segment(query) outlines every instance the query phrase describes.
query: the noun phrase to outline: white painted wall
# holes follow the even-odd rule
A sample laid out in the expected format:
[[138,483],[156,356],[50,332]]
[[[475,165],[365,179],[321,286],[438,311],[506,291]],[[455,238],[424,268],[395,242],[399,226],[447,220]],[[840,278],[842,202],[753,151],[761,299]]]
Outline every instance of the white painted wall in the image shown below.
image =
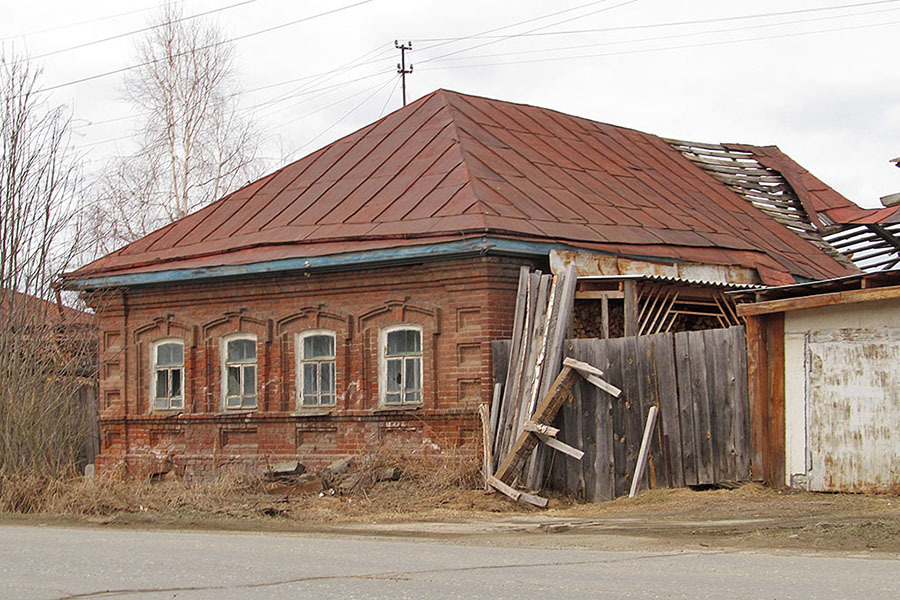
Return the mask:
[[[900,330],[900,299],[857,303],[792,311],[785,313],[785,472],[786,484],[806,488],[806,477],[808,468],[806,399],[807,395],[807,340],[819,334],[841,330],[857,330],[854,334],[857,338],[866,338],[865,331],[880,332],[871,334],[872,340],[883,337],[884,332],[889,329]],[[900,401],[895,394],[892,400]]]

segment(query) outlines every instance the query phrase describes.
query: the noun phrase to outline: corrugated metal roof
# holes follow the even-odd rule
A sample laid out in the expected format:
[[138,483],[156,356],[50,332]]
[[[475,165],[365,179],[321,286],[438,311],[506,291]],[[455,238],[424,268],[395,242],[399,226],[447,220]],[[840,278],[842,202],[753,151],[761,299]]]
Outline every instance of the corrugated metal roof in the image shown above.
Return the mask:
[[[791,283],[794,275],[818,280],[855,272],[753,206],[657,136],[584,119],[545,109],[439,90],[370,125],[235,192],[210,205],[68,275],[69,280],[139,270],[175,269],[186,263],[206,267],[322,253],[322,249],[346,252],[358,247],[387,248],[413,240],[444,239],[489,234],[540,240],[554,240],[609,252],[756,268],[765,283]],[[822,196],[839,203],[825,189]]]
[[650,274],[646,275],[603,275],[599,276],[593,275],[577,277],[579,281],[612,281],[629,279],[634,280],[642,280],[659,282],[684,284],[725,289],[744,290],[753,290],[763,288],[761,285],[748,283],[736,283],[671,276]]

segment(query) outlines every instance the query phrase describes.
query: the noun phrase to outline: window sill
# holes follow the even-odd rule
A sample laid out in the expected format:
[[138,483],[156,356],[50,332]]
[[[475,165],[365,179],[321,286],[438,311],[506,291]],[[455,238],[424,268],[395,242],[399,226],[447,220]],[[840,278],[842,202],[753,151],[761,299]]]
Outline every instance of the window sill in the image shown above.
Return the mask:
[[325,408],[311,407],[309,408],[304,408],[298,409],[290,413],[292,417],[293,416],[305,417],[306,416],[326,416],[331,415],[335,408]]
[[246,416],[258,412],[258,408],[244,408],[242,409],[232,409],[215,413],[217,417],[218,416]]
[[150,411],[150,416],[155,416],[168,417],[181,415],[185,413],[185,411],[182,407],[177,409],[154,409]]
[[387,405],[380,405],[372,411],[377,413],[384,412],[409,411],[415,411],[421,409],[424,404],[418,403],[416,404],[409,404]]

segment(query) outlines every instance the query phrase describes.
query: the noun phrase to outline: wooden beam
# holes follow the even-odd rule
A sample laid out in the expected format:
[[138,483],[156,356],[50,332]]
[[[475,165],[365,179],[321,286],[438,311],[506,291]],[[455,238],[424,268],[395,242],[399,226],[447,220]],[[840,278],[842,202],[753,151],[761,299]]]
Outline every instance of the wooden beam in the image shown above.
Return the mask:
[[535,433],[538,439],[547,446],[570,456],[580,461],[584,455],[584,452],[565,443],[553,437],[540,433]]
[[750,316],[835,305],[900,298],[900,286],[891,286],[889,287],[858,289],[800,297],[766,301],[749,304],[738,305],[737,310],[738,314],[745,317]]
[[566,357],[563,361],[563,365],[568,366],[579,372],[579,374],[594,375],[598,377],[604,376],[604,372],[590,364],[571,357]]
[[588,382],[602,390],[617,398],[621,395],[621,390],[602,379],[593,375],[589,375],[585,377]]
[[532,421],[527,421],[524,426],[524,430],[545,435],[551,437],[555,437],[559,433],[559,429],[542,424],[536,423]]
[[542,508],[548,506],[548,499],[540,496],[517,490],[496,478],[492,476],[488,478],[488,483],[493,487],[506,495],[515,501],[524,501]]
[[624,298],[623,292],[616,290],[603,291],[593,290],[587,290],[585,291],[577,291],[575,294],[575,300],[587,300],[620,299]]
[[[579,376],[577,372],[568,366],[564,366],[557,377],[547,394],[534,411],[533,420],[538,423],[545,424],[550,424],[564,402],[571,397],[573,388]],[[495,474],[498,479],[510,484],[520,472],[525,462],[539,441],[533,432],[523,431],[515,442],[498,467]]]
[[[485,478],[485,490],[489,489],[488,478],[492,476],[493,472],[492,465],[491,440],[490,429],[490,418],[488,408],[484,403],[479,406],[479,414],[481,419],[483,439],[483,474]],[[495,399],[497,394],[495,392]]]
[[658,411],[658,407],[654,405],[650,407],[648,414],[647,422],[645,427],[634,474],[630,490],[629,497],[632,498],[637,494],[647,464],[652,433],[655,425]]
[[635,336],[637,332],[637,298],[635,280],[623,280],[624,304],[624,337]]

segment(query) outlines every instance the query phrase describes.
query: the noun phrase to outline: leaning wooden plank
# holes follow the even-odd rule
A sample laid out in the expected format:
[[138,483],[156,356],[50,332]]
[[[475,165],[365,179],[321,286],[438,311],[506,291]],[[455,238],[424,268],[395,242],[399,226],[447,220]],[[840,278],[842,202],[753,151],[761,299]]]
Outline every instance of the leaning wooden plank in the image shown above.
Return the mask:
[[498,422],[494,437],[494,457],[505,455],[511,435],[512,422],[522,374],[525,363],[525,350],[527,346],[529,303],[529,291],[531,278],[529,267],[524,266],[520,269],[517,296],[509,363]]
[[530,432],[543,434],[550,437],[555,437],[559,433],[559,429],[532,421],[527,421],[524,426],[524,430]]
[[525,492],[521,492],[519,500],[524,501],[544,509],[549,503],[548,499],[537,495]]
[[483,439],[483,474],[485,478],[485,490],[489,489],[488,478],[492,476],[493,467],[492,466],[490,430],[490,421],[489,412],[486,405],[483,404],[479,406],[479,414],[481,419]]
[[548,506],[548,499],[544,498],[540,496],[520,491],[492,476],[487,480],[490,485],[499,491],[503,493],[515,501],[521,500],[542,508]]
[[[532,419],[536,422],[549,425],[564,402],[571,397],[573,388],[579,377],[576,371],[565,366],[556,379],[545,397],[536,409]],[[538,442],[537,438],[532,432],[523,431],[511,449],[502,460],[496,472],[496,477],[504,482],[511,483],[520,472],[531,452]]]
[[540,441],[549,447],[559,451],[572,457],[580,461],[584,455],[584,452],[550,436],[542,433],[535,432],[535,434]]
[[636,468],[632,482],[629,497],[633,498],[637,493],[647,464],[652,433],[654,428],[658,411],[658,407],[654,405],[649,408],[647,423],[644,430]]
[[[539,399],[544,397],[561,369],[561,362],[566,342],[566,337],[574,310],[574,301],[577,284],[577,273],[574,264],[570,264],[566,271],[557,276],[554,286],[556,292],[551,303],[550,317],[548,321],[548,332],[547,353],[540,388]],[[543,446],[539,446],[533,455],[526,480],[528,486],[534,488],[539,487],[545,472],[546,453]]]
[[605,372],[587,363],[571,357],[566,357],[563,362],[564,365],[572,368],[586,375],[593,375],[599,377],[603,377]]
[[588,382],[602,390],[617,398],[621,395],[621,390],[602,379],[593,375],[589,375],[585,377]]
[[498,427],[499,414],[502,400],[502,393],[503,383],[495,383],[489,414],[490,415],[489,430],[489,439],[490,448],[493,448],[496,438]]
[[509,497],[514,501],[518,501],[522,494],[523,493],[501,481],[493,476],[489,476],[487,479],[488,484]]

